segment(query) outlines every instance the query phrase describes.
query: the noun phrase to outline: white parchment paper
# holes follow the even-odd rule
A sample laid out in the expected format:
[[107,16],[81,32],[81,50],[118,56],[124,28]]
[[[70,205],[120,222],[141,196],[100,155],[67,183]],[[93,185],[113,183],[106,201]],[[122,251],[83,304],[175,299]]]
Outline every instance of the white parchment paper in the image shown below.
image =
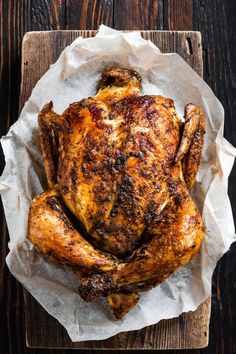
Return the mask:
[[[107,338],[119,332],[134,330],[156,323],[160,320],[175,317],[184,312],[196,309],[211,292],[211,277],[217,262],[235,240],[233,217],[227,192],[228,178],[236,153],[236,149],[223,137],[224,111],[222,106],[206,83],[176,54],[161,54],[158,49],[152,42],[144,40],[138,32],[122,33],[101,25],[97,37],[85,39],[78,38],[64,50],[58,60],[41,78],[33,90],[30,99],[26,103],[17,122],[11,127],[8,133],[1,141],[5,156],[6,164],[0,183],[0,189],[10,235],[9,252],[6,261],[11,272],[28,290],[46,310],[65,327],[72,341],[95,340]],[[46,102],[53,100],[55,112],[61,113],[70,103],[95,94],[98,80],[103,70],[114,65],[135,68],[143,76],[143,94],[161,94],[174,99],[179,115],[183,116],[184,105],[190,102],[199,104],[205,113],[207,124],[204,151],[196,183],[192,195],[202,213],[206,228],[206,233],[200,253],[187,265],[181,268],[159,286],[142,294],[139,303],[121,320],[114,320],[107,309],[103,299],[87,304],[81,300],[77,292],[79,280],[73,272],[60,266],[44,260],[34,249],[32,245],[27,239],[27,221],[30,202],[34,196],[46,189],[46,179],[40,151],[37,122],[37,114]]]

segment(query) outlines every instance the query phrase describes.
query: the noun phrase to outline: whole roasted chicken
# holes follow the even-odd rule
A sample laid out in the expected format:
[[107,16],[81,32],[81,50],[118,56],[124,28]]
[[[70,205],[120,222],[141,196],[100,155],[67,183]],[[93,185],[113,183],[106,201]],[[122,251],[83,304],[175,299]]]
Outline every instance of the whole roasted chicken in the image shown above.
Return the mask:
[[136,71],[124,68],[112,68],[103,73],[100,80],[98,93],[94,96],[72,104],[60,116],[54,112],[52,102],[44,106],[38,117],[41,148],[49,187],[47,191],[35,197],[31,204],[29,214],[29,238],[39,252],[49,259],[71,267],[79,276],[81,280],[79,291],[81,297],[86,301],[91,301],[99,297],[105,297],[115,316],[119,319],[130,310],[138,301],[138,292],[158,285],[179,267],[189,262],[199,249],[204,235],[204,228],[200,213],[189,194],[190,189],[194,182],[200,161],[206,122],[199,106],[190,103],[185,108],[185,124],[181,123],[176,113],[174,102],[168,98],[152,95],[140,96],[141,84],[141,77]]

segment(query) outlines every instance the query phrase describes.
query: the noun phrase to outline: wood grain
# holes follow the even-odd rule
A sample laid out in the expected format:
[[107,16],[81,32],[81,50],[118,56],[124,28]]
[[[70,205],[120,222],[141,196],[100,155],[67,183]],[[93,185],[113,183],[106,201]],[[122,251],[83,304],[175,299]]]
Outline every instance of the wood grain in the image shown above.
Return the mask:
[[163,7],[162,1],[150,0],[145,1],[141,0],[115,0],[114,3],[114,28],[119,29],[136,30],[141,29],[145,30],[150,29],[154,30],[157,29],[163,29],[163,22],[162,24],[163,15],[162,11]]
[[64,4],[64,0],[40,0],[42,1],[34,0],[30,0],[30,8],[31,30],[38,30],[36,31],[45,30],[59,30],[62,26],[65,27],[65,14],[66,8]]
[[164,27],[165,29],[174,30],[192,30],[193,28],[193,0],[164,0]]
[[92,30],[98,28],[101,23],[108,26],[113,26],[113,0],[87,0],[83,1],[73,0],[66,0],[66,29],[81,29],[83,30],[88,29]]
[[[202,31],[203,40],[204,66],[204,77],[206,81],[220,100],[225,110],[225,126],[224,133],[226,138],[236,147],[236,50],[236,38],[235,34],[236,28],[236,2],[228,0],[223,1],[217,0],[196,0],[194,3],[194,28]],[[236,250],[236,242],[229,251],[220,261],[213,277],[212,296],[212,307],[210,331],[211,334],[208,352],[217,354],[226,353],[236,353]],[[236,169],[234,165],[229,181],[229,188],[228,188],[235,220],[236,220]]]
[[[29,29],[28,16],[28,5],[27,1],[12,1],[0,1],[0,17],[1,22],[0,31],[0,43],[1,47],[0,58],[0,124],[1,135],[5,134],[18,117],[18,109],[21,75],[20,65],[21,49],[21,43],[23,35]],[[7,243],[9,239],[3,211],[1,203],[0,211],[1,219],[1,236],[0,261],[1,265],[0,272],[0,302],[1,306],[0,321],[0,353],[19,353],[19,348],[24,348],[25,344],[23,321],[23,300],[22,287],[9,272],[5,262],[5,258],[8,251]],[[0,157],[1,171],[3,170],[4,162],[3,153]]]
[[[36,11],[42,4],[44,0],[0,0],[0,43],[1,47],[0,58],[0,127],[1,135],[6,133],[9,127],[18,118],[18,102],[20,87],[20,55],[21,43],[24,33],[31,30],[64,29],[76,29],[81,28],[80,18],[84,15],[76,12],[78,6],[88,0],[73,1],[73,7],[69,1],[54,0],[55,9],[50,9],[51,13],[44,10],[44,16],[40,17],[40,11]],[[225,130],[226,137],[235,145],[236,133],[235,119],[236,61],[236,0],[193,0],[193,27],[173,27],[173,29],[192,29],[201,31],[203,40],[204,68],[204,78],[210,85],[223,104],[226,113]],[[235,244],[219,263],[213,277],[212,300],[212,308],[210,328],[210,342],[209,347],[201,350],[168,351],[168,354],[236,354],[236,338],[235,334],[236,320],[236,248]],[[54,353],[58,351],[50,350],[30,349],[25,347],[22,286],[10,275],[4,261],[7,251],[8,236],[3,213],[1,207],[1,243],[0,260],[1,264],[0,275],[0,352],[5,354],[33,354]],[[153,9],[149,7],[148,19],[149,23],[148,29],[170,29],[171,22],[168,18],[168,6],[174,6],[166,0],[155,0],[158,4],[158,23],[152,21]],[[127,22],[123,21],[123,28],[131,28],[129,23],[137,23],[137,9],[138,3],[133,5],[133,11],[129,11],[129,16],[125,15],[124,10],[120,6],[121,12],[114,13],[114,5],[117,0],[113,0],[113,8],[109,12],[109,22],[111,26],[119,22],[121,18],[126,17]],[[229,182],[229,192],[233,208],[234,216],[236,216],[236,193],[235,189],[236,169],[234,168]],[[175,7],[176,21],[179,17],[188,16],[183,4],[186,0],[176,0],[181,6]],[[98,16],[90,14],[90,10],[86,12],[87,20],[87,29],[92,17]],[[2,154],[0,154],[1,171],[3,169],[4,161]],[[61,354],[72,353],[72,351],[60,350]],[[105,23],[106,19],[101,18],[101,22]],[[66,17],[66,12],[72,14]],[[144,28],[141,22],[139,28]],[[95,0],[90,3],[99,3]],[[146,1],[140,0],[145,5]],[[48,0],[48,4],[53,1]]]
[[[119,334],[104,341],[94,341],[75,343],[71,342],[66,332],[58,322],[47,314],[37,302],[25,291],[25,315],[26,337],[27,345],[31,347],[82,348],[90,349],[94,348],[109,349],[168,349],[197,348],[206,346],[208,341],[208,328],[210,309],[210,299],[206,302],[194,313],[190,313],[184,314],[179,318],[162,322],[157,325],[148,327],[138,331]],[[71,43],[71,41],[80,35],[85,37],[92,36],[97,32],[94,31],[53,31],[49,32],[36,32],[26,34],[23,41],[22,56],[22,79],[20,108],[30,95],[32,89],[37,81],[42,75],[57,58],[64,47]],[[159,47],[162,52],[178,52],[201,76],[203,71],[202,62],[201,39],[200,33],[196,32],[170,32],[147,31],[141,32],[144,38],[152,40]],[[188,51],[190,42],[192,50]],[[36,59],[40,65],[35,66]],[[50,335],[48,330],[50,327]]]

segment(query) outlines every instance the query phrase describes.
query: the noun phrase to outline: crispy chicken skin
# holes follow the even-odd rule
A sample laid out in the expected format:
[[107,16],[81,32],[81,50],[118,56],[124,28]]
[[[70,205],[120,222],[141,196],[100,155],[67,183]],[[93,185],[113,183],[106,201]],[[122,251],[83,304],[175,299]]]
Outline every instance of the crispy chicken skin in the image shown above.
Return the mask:
[[33,199],[29,213],[29,237],[37,250],[50,259],[69,266],[81,277],[80,295],[86,301],[91,301],[100,296],[105,296],[115,316],[121,319],[138,301],[138,291],[146,290],[160,283],[178,268],[189,262],[199,249],[204,235],[204,229],[201,216],[189,194],[189,190],[194,182],[201,157],[205,127],[205,121],[199,105],[189,104],[185,107],[185,124],[182,124],[177,116],[174,103],[171,99],[160,96],[149,95],[141,96],[141,77],[136,71],[123,68],[113,68],[102,73],[97,95],[72,104],[60,116],[54,112],[52,102],[46,105],[39,113],[39,132],[43,159],[50,189]]

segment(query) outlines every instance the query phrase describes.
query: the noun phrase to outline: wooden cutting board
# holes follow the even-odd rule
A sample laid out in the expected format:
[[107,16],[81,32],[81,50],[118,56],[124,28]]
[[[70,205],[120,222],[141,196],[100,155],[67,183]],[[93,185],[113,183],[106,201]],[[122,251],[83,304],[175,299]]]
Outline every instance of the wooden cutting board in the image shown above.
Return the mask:
[[[108,349],[188,349],[201,348],[207,346],[208,341],[210,310],[210,298],[200,305],[196,311],[183,314],[177,318],[161,321],[156,325],[150,326],[138,331],[122,333],[103,341],[92,341],[72,343],[66,331],[59,322],[49,315],[25,289],[24,295],[25,330],[27,347],[52,348]],[[42,75],[47,71],[50,65],[56,61],[62,50],[74,40],[77,36],[90,37],[95,35],[97,31],[51,31],[47,32],[28,32],[24,37],[22,47],[22,79],[20,101],[20,110],[29,97],[33,88]],[[146,39],[152,40],[160,49],[163,53],[175,52],[182,56],[195,71],[201,76],[203,75],[203,62],[202,57],[201,34],[197,32],[161,31],[141,31],[142,36]]]

